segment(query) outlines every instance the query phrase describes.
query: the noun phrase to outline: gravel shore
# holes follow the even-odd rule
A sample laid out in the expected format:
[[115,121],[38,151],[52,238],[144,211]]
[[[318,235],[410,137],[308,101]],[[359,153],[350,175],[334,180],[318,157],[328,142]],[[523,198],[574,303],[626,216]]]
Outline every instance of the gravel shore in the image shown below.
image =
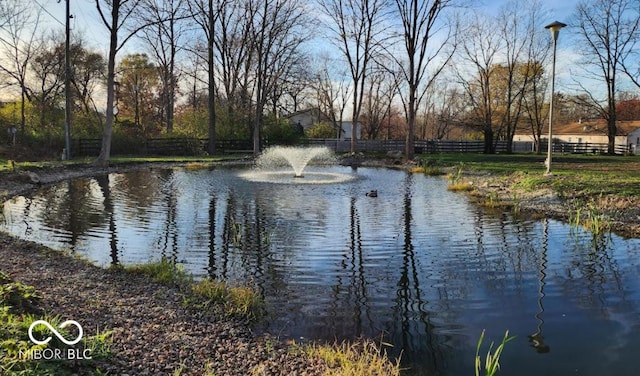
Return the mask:
[[41,308],[50,315],[58,315],[65,320],[72,319],[81,323],[87,335],[95,335],[96,329],[113,331],[110,357],[96,362],[96,366],[112,375],[171,375],[180,370],[180,375],[203,375],[207,373],[218,375],[249,375],[259,370],[258,375],[321,375],[324,369],[323,363],[289,351],[287,345],[274,338],[253,335],[248,323],[239,318],[230,318],[214,309],[206,312],[183,305],[183,294],[176,288],[152,282],[148,277],[121,270],[106,270],[35,244],[15,239],[0,233],[0,269],[14,280],[35,287],[42,297]]

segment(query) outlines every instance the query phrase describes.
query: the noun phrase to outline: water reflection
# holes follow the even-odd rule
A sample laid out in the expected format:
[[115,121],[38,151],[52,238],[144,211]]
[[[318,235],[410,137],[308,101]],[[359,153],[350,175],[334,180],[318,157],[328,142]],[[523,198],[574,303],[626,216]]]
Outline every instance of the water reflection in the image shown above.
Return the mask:
[[538,300],[538,307],[539,309],[534,316],[537,322],[536,332],[528,336],[530,342],[533,348],[539,353],[546,353],[550,352],[550,346],[544,342],[543,330],[544,322],[543,316],[544,312],[544,305],[543,303],[545,295],[544,288],[546,283],[545,280],[546,276],[548,244],[549,228],[548,219],[542,219],[543,228],[542,247],[540,261]]
[[[443,180],[400,172],[362,168],[353,171],[336,168],[330,172],[349,173],[358,177],[344,184],[298,186],[244,181],[233,171],[148,170],[69,181],[43,189],[31,198],[18,197],[5,204],[3,230],[59,248],[68,248],[101,265],[141,263],[163,257],[180,263],[197,276],[223,279],[233,283],[253,283],[264,295],[271,313],[265,329],[284,336],[331,340],[365,336],[393,343],[392,354],[401,355],[408,374],[472,374],[476,340],[483,328],[496,341],[508,329],[519,338],[509,344],[502,361],[504,372],[523,375],[582,373],[595,375],[605,373],[630,374],[639,366],[635,354],[640,348],[640,241],[614,237],[602,240],[553,220],[533,221],[502,213],[489,213],[468,203],[464,196],[448,192]],[[377,189],[378,197],[367,197],[364,193]]]

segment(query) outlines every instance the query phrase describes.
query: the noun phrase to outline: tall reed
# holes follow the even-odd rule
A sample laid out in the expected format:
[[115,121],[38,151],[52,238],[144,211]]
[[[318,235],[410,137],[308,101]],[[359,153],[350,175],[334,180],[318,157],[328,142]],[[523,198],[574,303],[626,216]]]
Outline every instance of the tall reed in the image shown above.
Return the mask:
[[501,343],[492,354],[494,342],[491,342],[484,362],[484,373],[481,373],[483,369],[483,363],[480,355],[480,351],[485,335],[485,330],[483,330],[477,343],[475,363],[475,375],[478,376],[482,375],[487,376],[492,376],[496,375],[500,368],[499,361],[506,344],[515,338],[515,336],[509,336],[509,330],[506,331]]

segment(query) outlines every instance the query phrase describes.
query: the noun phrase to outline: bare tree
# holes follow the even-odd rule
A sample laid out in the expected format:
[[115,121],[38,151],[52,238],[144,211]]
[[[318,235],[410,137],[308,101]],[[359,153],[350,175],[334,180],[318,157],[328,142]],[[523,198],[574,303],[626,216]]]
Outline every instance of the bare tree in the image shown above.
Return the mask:
[[329,118],[336,132],[336,138],[340,138],[342,130],[342,123],[344,119],[344,114],[351,92],[351,87],[348,83],[348,77],[349,73],[345,70],[336,69],[339,65],[334,62],[329,55],[323,55],[319,57],[319,65],[316,69],[315,78],[313,85],[318,108],[320,112]]
[[548,81],[546,78],[545,71],[540,62],[532,62],[527,65],[527,75],[532,77],[530,84],[525,89],[523,96],[523,103],[527,118],[527,120],[534,142],[534,148],[539,154],[542,150],[541,142],[543,129],[545,121],[548,117],[547,107],[545,107],[545,94],[547,91]]
[[332,21],[328,26],[332,35],[332,40],[347,62],[349,68],[353,86],[352,95],[352,107],[351,152],[355,152],[357,148],[357,127],[362,107],[366,80],[370,65],[373,58],[380,50],[380,39],[382,35],[383,21],[389,10],[387,0],[318,0],[326,16]]
[[591,104],[607,122],[608,150],[609,155],[615,153],[615,139],[617,132],[616,98],[619,90],[618,86],[620,79],[619,73],[623,72],[624,62],[634,48],[640,25],[640,15],[637,0],[588,0],[580,3],[577,8],[576,19],[578,37],[584,58],[582,66],[588,76],[603,82],[606,87],[606,101],[599,100],[598,95],[591,90],[587,90],[583,82],[579,84],[589,96]]
[[103,81],[106,63],[103,55],[85,48],[83,39],[75,37],[70,47],[71,59],[71,84],[73,88],[72,98],[77,101],[75,106],[78,111],[86,116],[97,119],[98,124],[102,122],[94,97],[97,88]]
[[364,94],[364,101],[362,113],[362,117],[363,137],[370,139],[377,139],[385,126],[385,121],[389,121],[392,113],[393,103],[398,94],[400,82],[400,73],[391,71],[386,67],[379,66],[377,62],[368,77]]
[[26,116],[25,107],[27,99],[30,99],[30,90],[28,86],[28,81],[29,64],[35,53],[39,48],[36,32],[40,17],[39,7],[35,12],[30,3],[20,0],[5,0],[0,2],[0,27],[5,32],[6,38],[0,38],[0,50],[5,58],[0,60],[0,71],[8,81],[7,86],[11,87],[18,86],[21,100],[20,111],[20,133],[24,135],[26,124]]
[[260,153],[261,145],[261,134],[262,118],[269,95],[273,93],[274,89],[287,71],[287,67],[291,66],[299,56],[298,51],[302,44],[308,38],[304,26],[308,24],[306,13],[302,3],[298,0],[255,0],[249,2],[249,14],[253,14],[252,40],[255,57],[255,65],[254,70],[255,84],[254,88],[255,108],[253,130],[253,150],[255,157]]
[[458,86],[450,84],[442,77],[429,87],[425,94],[425,106],[421,106],[421,113],[423,114],[416,119],[417,127],[417,134],[420,134],[422,139],[430,138],[439,140],[447,138],[449,136],[454,125],[460,123],[462,114],[464,114],[466,104],[464,94]]
[[402,74],[407,86],[407,92],[402,96],[407,122],[407,131],[405,149],[405,157],[408,161],[414,158],[414,149],[416,118],[421,99],[420,94],[423,85],[428,87],[441,72],[451,59],[456,47],[456,27],[442,19],[444,9],[453,5],[454,0],[395,0],[399,17],[402,23],[402,38],[404,42],[406,60],[399,60],[399,64],[402,69]]
[[129,40],[139,31],[148,25],[142,25],[128,30],[122,40],[119,39],[119,34],[125,30],[125,26],[130,22],[134,13],[138,10],[142,0],[95,0],[96,6],[102,21],[105,26],[109,31],[110,38],[109,45],[107,65],[107,80],[106,85],[107,92],[105,124],[102,139],[101,150],[96,162],[99,166],[108,166],[111,152],[111,146],[114,118],[114,102],[115,68],[117,53],[125,44]]
[[217,62],[221,84],[221,95],[226,102],[226,109],[229,118],[240,123],[246,122],[236,120],[236,117],[245,117],[250,105],[250,85],[251,77],[250,73],[253,63],[253,54],[251,43],[251,17],[247,13],[243,3],[238,1],[223,1],[218,8],[218,26],[214,41],[218,53]]
[[207,151],[212,156],[216,151],[216,108],[215,103],[216,91],[215,68],[215,49],[214,45],[216,22],[220,14],[220,9],[223,9],[227,1],[223,0],[221,6],[218,0],[195,0],[190,2],[191,11],[195,16],[195,22],[200,25],[205,36],[207,54],[205,60],[207,64],[207,70],[208,78],[207,82],[208,94],[208,100],[207,105],[209,113],[208,120],[208,140]]
[[309,70],[307,55],[299,52],[297,58],[293,58],[291,64],[285,67],[282,76],[275,86],[270,98],[273,113],[278,114],[281,112],[290,113],[297,112],[308,97],[311,78],[312,75]]
[[63,95],[64,71],[64,46],[57,43],[55,33],[46,38],[40,45],[40,47],[31,60],[29,65],[33,73],[34,82],[35,82],[31,96],[31,100],[36,103],[39,113],[39,126],[44,133],[50,136],[51,129],[54,119],[50,118],[54,108]]
[[[507,151],[512,152],[512,141],[520,122],[524,116],[525,106],[525,93],[531,85],[540,86],[533,80],[540,80],[544,78],[539,74],[541,68],[539,63],[546,59],[550,50],[547,33],[539,27],[538,20],[543,18],[546,11],[540,1],[534,1],[526,3],[519,1],[511,1],[502,8],[497,20],[501,20],[500,35],[503,41],[504,62],[501,74],[499,78],[502,82],[500,112],[498,128],[501,138],[507,141]],[[539,108],[532,110],[540,112]]]
[[161,112],[166,128],[167,133],[172,133],[174,125],[174,115],[176,95],[178,84],[177,56],[183,48],[183,40],[188,30],[189,25],[187,21],[191,16],[187,6],[187,0],[145,0],[144,11],[140,12],[145,23],[154,25],[144,30],[143,37],[149,47],[161,73],[161,99],[162,105]]
[[484,153],[491,153],[495,152],[494,141],[494,113],[495,107],[492,90],[492,70],[498,54],[502,47],[502,41],[499,34],[495,33],[495,20],[483,15],[476,13],[473,20],[469,24],[461,43],[461,62],[456,65],[458,79],[464,89],[471,111],[471,116],[468,122],[470,126],[481,127],[484,138]]

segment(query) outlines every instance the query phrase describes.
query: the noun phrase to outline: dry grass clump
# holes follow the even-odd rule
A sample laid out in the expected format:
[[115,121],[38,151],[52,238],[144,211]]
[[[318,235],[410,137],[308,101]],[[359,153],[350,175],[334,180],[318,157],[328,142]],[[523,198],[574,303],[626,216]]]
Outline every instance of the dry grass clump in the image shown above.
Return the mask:
[[456,182],[458,183],[451,184],[446,188],[450,191],[457,192],[467,192],[471,191],[475,188],[474,187],[471,183],[467,182]]
[[382,345],[391,346],[383,342],[380,347],[373,342],[368,340],[361,341],[336,343],[332,344],[316,344],[305,346],[304,350],[308,356],[315,358],[319,358],[326,363],[327,367],[326,376],[358,376],[362,375],[379,376],[395,376],[400,375],[399,359],[393,362],[388,356]]

